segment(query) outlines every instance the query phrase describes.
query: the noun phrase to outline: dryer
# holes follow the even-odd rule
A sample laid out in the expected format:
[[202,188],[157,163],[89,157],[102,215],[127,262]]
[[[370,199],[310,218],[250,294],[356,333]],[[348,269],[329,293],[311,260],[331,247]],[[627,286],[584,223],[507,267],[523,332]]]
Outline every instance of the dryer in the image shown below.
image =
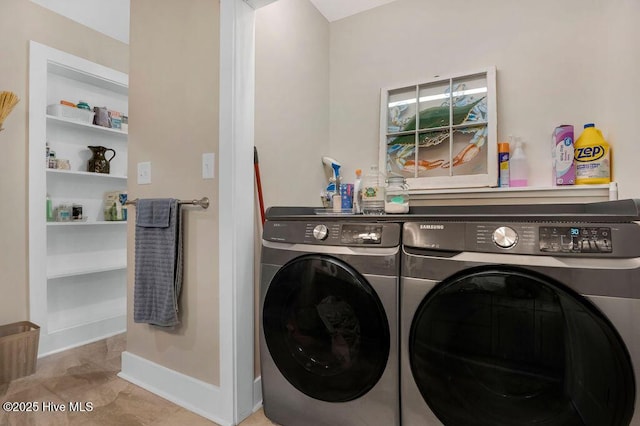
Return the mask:
[[404,224],[401,287],[401,408],[403,425],[489,426],[556,425],[640,425],[638,385],[640,365],[640,229],[637,202],[598,203],[587,215],[574,206],[548,208],[538,207],[536,215],[524,216],[517,209],[510,215],[496,213],[479,216],[472,211],[488,212],[492,208],[472,209],[448,216],[415,218]]
[[398,361],[398,302],[400,235],[401,227],[396,223],[363,222],[363,218],[310,217],[293,220],[277,220],[272,217],[265,224],[262,243],[260,293],[260,354],[264,413],[273,422],[287,426],[311,425],[320,426],[380,425],[391,426],[400,425]]

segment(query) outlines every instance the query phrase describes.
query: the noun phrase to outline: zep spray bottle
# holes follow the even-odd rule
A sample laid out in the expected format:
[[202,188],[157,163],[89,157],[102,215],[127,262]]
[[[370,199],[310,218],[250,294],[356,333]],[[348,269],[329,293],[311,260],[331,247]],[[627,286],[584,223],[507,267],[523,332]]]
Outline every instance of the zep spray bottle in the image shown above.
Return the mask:
[[576,184],[608,184],[611,180],[611,154],[610,147],[602,135],[601,131],[595,127],[593,123],[584,124],[584,129],[582,133],[575,143],[575,152],[574,156],[576,163]]

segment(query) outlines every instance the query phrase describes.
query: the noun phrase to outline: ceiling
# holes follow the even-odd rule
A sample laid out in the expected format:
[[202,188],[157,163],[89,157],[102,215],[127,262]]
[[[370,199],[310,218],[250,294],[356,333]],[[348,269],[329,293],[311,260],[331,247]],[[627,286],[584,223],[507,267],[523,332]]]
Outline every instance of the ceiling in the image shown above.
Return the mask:
[[129,29],[130,7],[130,0],[67,0],[63,1],[57,0],[30,0],[33,2],[54,12],[120,41],[129,45]]
[[[103,0],[30,0],[55,12],[121,41],[129,44],[129,6],[130,0],[111,0],[107,3]],[[310,0],[313,5],[331,22],[392,2],[397,0]],[[256,8],[271,3],[276,0],[245,0]]]
[[315,6],[326,18],[330,23],[337,20],[383,5],[397,0],[310,0]]

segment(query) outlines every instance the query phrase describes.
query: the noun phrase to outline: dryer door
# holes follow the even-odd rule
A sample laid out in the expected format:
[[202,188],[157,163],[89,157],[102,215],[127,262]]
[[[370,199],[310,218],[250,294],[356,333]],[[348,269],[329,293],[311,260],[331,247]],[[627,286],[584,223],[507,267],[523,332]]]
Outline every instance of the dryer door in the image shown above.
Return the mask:
[[447,426],[494,425],[628,425],[632,417],[635,398],[634,376],[629,354],[621,338],[609,320],[588,300],[552,279],[526,270],[500,266],[488,266],[466,270],[440,283],[427,295],[418,308],[411,327],[409,352],[412,374],[423,397],[434,413]]
[[331,402],[343,402],[355,399],[369,391],[379,380],[386,366],[390,348],[389,324],[381,301],[365,278],[347,264],[330,256],[316,255],[305,255],[292,260],[282,267],[270,282],[263,305],[263,328],[265,340],[272,359],[285,378],[298,390],[315,399]]

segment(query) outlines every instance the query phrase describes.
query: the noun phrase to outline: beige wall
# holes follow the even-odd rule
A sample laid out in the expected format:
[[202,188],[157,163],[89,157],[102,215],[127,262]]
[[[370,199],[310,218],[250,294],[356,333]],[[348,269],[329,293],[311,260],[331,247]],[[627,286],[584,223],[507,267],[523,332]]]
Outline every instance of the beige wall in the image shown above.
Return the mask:
[[605,66],[602,82],[606,95],[603,105],[605,131],[613,151],[613,178],[620,183],[620,198],[640,198],[640,184],[637,161],[640,156],[640,146],[638,139],[637,123],[640,109],[637,104],[640,97],[640,86],[637,82],[640,75],[640,50],[637,45],[640,40],[640,27],[637,22],[640,15],[640,2],[636,0],[609,0],[606,13],[603,17],[606,23],[604,54],[598,56],[596,60],[601,61]]
[[17,94],[21,100],[4,124],[5,131],[0,132],[0,147],[2,151],[3,165],[0,169],[0,189],[7,213],[4,220],[0,222],[1,247],[0,256],[0,288],[3,295],[0,299],[0,324],[29,319],[28,304],[28,216],[17,212],[26,212],[28,208],[28,60],[28,41],[32,40],[123,72],[128,72],[129,56],[127,45],[54,13],[27,0],[3,0],[0,18],[0,91],[11,91]]
[[[187,2],[171,0],[136,0],[131,2],[131,24],[130,45],[131,63],[129,101],[129,176],[136,176],[137,162],[152,162],[152,184],[139,186],[133,177],[129,184],[130,198],[167,197],[191,199],[207,196],[213,203],[208,210],[191,207],[183,207],[185,252],[184,278],[180,304],[182,324],[174,330],[133,323],[132,307],[133,297],[133,267],[129,271],[127,351],[168,368],[218,386],[220,375],[218,293],[218,212],[216,204],[218,180],[203,180],[201,173],[202,153],[218,152],[219,54],[219,2],[214,0],[191,0]],[[129,264],[134,265],[134,231],[132,221],[129,225]]]
[[609,140],[614,152],[614,178],[620,182],[620,197],[640,197],[640,188],[634,175],[634,162],[640,153],[640,146],[636,142],[633,113],[639,90],[633,82],[638,74],[640,59],[637,48],[640,32],[635,20],[640,14],[640,3],[632,0],[568,0],[564,1],[544,0],[526,5],[506,0],[471,2],[459,0],[401,0],[331,23],[330,98],[331,155],[343,162],[345,175],[352,179],[354,169],[377,163],[379,136],[379,89],[430,80],[433,76],[472,71],[493,65],[497,67],[498,140],[506,139],[509,134],[523,136],[531,170],[529,181],[530,186],[548,186],[551,182],[550,134],[558,124],[574,124],[578,136],[584,123],[595,122]]
[[[640,197],[640,185],[635,177],[635,160],[640,154],[633,124],[640,87],[632,83],[640,71],[640,59],[634,42],[640,39],[640,28],[634,20],[640,13],[640,3],[633,0],[570,0],[559,2],[543,0],[528,8],[506,0],[490,0],[481,3],[456,0],[400,0],[329,24],[318,14],[318,25],[311,25],[293,11],[312,7],[308,1],[281,0],[257,12],[256,99],[256,144],[259,148],[266,205],[318,205],[317,189],[325,181],[316,157],[329,154],[343,164],[342,173],[347,182],[353,180],[355,170],[377,162],[379,142],[379,97],[381,88],[428,80],[433,76],[472,71],[495,65],[498,71],[498,139],[506,139],[509,134],[523,136],[531,170],[529,180],[530,186],[548,186],[551,182],[550,133],[559,124],[574,124],[578,136],[584,123],[595,122],[612,145],[614,162],[613,177],[619,184],[619,198]],[[311,46],[325,45],[324,35],[329,25],[329,119],[324,116],[326,97],[319,89],[315,107],[302,103],[306,109],[291,108],[289,101],[307,99],[308,86],[299,82],[317,81],[317,69],[327,69],[320,56],[310,62]],[[301,121],[315,125],[314,133],[323,136],[311,141],[307,134],[294,131]],[[329,122],[329,145],[323,142]]]
[[256,11],[256,47],[255,142],[259,155],[265,206],[282,205],[318,205],[320,201],[320,191],[326,184],[321,157],[329,154],[329,23],[308,0],[280,0]]
[[[320,190],[326,185],[326,178],[322,168],[321,157],[328,154],[329,140],[329,23],[308,0],[278,0],[277,2],[257,10],[255,24],[256,51],[255,124],[255,145],[259,152],[260,169],[265,208],[276,205],[320,205]],[[256,229],[254,266],[256,287],[255,303],[258,314],[259,293],[258,289],[260,266],[260,236],[262,231],[259,212],[256,210]],[[258,337],[260,318],[255,314],[255,375],[259,377],[259,344]],[[256,209],[260,206],[256,197]]]

